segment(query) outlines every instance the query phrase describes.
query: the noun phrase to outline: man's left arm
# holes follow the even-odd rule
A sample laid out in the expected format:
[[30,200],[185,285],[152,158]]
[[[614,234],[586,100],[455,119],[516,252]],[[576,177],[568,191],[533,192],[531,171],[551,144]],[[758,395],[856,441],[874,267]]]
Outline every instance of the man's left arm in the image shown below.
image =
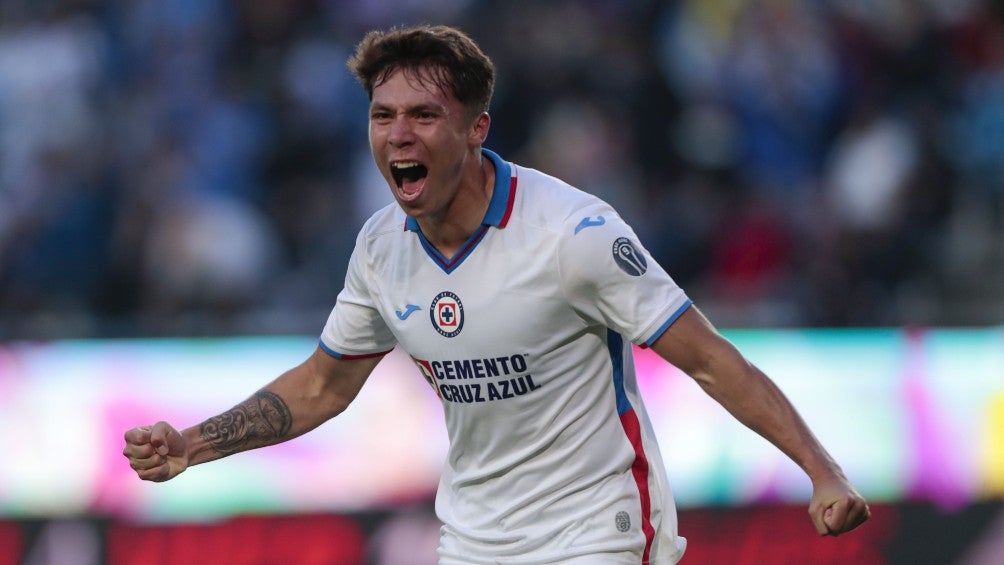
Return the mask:
[[690,306],[650,347],[663,358],[688,374],[713,398],[742,423],[772,443],[803,469],[812,482],[813,492],[809,507],[810,518],[819,534],[836,536],[853,529],[868,519],[870,512],[865,501],[848,480],[839,466],[816,438],[794,407],[772,380],[750,362],[726,339],[712,325],[695,306]]

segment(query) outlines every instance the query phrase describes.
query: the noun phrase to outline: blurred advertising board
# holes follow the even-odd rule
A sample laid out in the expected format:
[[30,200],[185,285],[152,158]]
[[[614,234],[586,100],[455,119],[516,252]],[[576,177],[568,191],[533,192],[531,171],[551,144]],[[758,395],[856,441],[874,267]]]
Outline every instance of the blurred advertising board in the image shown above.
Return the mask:
[[[244,514],[341,513],[375,511],[431,498],[447,448],[440,403],[408,356],[397,349],[383,360],[356,401],[343,415],[296,440],[193,468],[174,481],[158,485],[137,480],[121,453],[125,429],[163,419],[184,428],[230,408],[286,369],[306,359],[317,343],[310,337],[120,340],[7,343],[0,350],[0,517],[19,519],[97,516],[143,522],[198,521]],[[1004,328],[975,329],[735,330],[723,333],[779,384],[865,496],[875,502],[925,501],[948,510],[981,501],[1004,498]],[[811,486],[799,469],[769,444],[736,422],[684,375],[646,350],[635,350],[640,384],[680,508],[786,504],[807,500]]]

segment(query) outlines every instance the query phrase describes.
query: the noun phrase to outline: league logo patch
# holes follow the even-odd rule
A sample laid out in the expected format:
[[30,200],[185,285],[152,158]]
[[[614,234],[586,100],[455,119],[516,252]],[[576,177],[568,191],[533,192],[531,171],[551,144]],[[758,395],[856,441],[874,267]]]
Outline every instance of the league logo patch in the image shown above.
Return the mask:
[[464,319],[464,312],[462,302],[456,294],[448,291],[444,291],[437,295],[432,302],[430,309],[430,317],[432,324],[437,331],[445,337],[451,338],[459,334],[463,327]]
[[615,240],[613,244],[612,251],[613,256],[617,264],[623,271],[632,276],[640,276],[646,272],[647,268],[647,263],[643,255],[627,237],[620,237]]

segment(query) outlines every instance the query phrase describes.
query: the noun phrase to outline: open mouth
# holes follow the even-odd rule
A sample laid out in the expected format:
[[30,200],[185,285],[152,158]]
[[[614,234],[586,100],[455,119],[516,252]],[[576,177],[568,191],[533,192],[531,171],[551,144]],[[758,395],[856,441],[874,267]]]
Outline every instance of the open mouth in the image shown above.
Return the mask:
[[395,183],[400,190],[407,196],[415,195],[421,190],[424,185],[424,180],[428,174],[428,170],[426,166],[416,161],[400,161],[391,164],[390,169],[392,175]]

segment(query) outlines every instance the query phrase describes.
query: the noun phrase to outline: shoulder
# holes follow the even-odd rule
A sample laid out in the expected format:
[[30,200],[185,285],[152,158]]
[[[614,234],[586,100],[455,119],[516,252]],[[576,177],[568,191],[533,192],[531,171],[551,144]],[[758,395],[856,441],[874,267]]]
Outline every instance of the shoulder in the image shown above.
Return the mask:
[[358,255],[359,259],[369,263],[379,257],[391,252],[402,244],[408,234],[405,229],[406,216],[395,201],[377,211],[364,222],[356,237],[354,254]]
[[566,235],[573,235],[575,226],[587,218],[605,214],[609,217],[616,214],[612,207],[601,199],[577,188],[560,179],[535,169],[513,164],[519,193],[514,218],[528,225],[559,233],[570,232]]
[[522,201],[514,212],[525,228],[548,232],[548,242],[556,254],[559,268],[569,280],[576,280],[577,274],[590,279],[599,274],[598,264],[607,263],[614,265],[622,247],[635,255],[641,254],[642,245],[632,228],[611,205],[602,199],[579,189],[557,178],[534,169],[516,166],[517,186],[523,188]]
[[389,204],[377,211],[367,219],[358,233],[357,244],[371,242],[394,234],[403,233],[405,229],[406,216],[399,206],[395,202]]

